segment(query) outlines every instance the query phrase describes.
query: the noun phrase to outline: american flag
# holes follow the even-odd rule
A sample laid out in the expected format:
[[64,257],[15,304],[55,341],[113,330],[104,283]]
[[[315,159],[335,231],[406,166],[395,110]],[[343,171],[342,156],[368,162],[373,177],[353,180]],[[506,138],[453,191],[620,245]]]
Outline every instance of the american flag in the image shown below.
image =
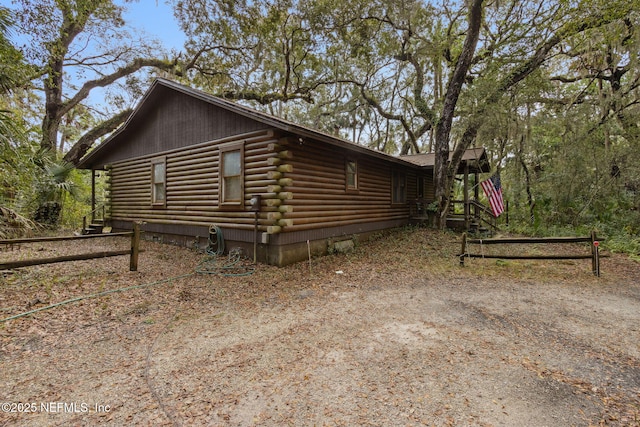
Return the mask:
[[501,183],[500,179],[498,175],[493,175],[488,179],[480,183],[489,201],[492,210],[495,217],[498,217],[504,210],[504,203],[503,199]]

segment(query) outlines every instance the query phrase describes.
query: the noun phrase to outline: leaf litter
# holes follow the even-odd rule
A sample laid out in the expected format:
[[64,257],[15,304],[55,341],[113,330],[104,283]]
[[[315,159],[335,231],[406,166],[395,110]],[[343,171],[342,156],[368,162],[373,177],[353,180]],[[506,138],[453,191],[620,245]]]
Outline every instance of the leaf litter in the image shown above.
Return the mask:
[[[378,234],[368,242],[359,242],[353,252],[328,256],[282,268],[259,265],[251,276],[236,277],[192,274],[204,257],[193,250],[144,241],[138,272],[129,272],[127,256],[25,268],[3,275],[0,296],[0,315],[4,318],[53,303],[108,290],[165,281],[160,284],[82,300],[0,324],[1,402],[38,404],[37,412],[0,412],[1,425],[417,425],[454,426],[551,425],[640,426],[640,265],[619,254],[603,260],[601,278],[591,275],[589,261],[523,261],[467,260],[465,268],[458,265],[459,235],[418,228],[409,228]],[[0,253],[0,260],[126,248],[129,239],[113,238],[90,241],[29,245]],[[64,411],[43,411],[40,404],[59,401],[68,404]]]

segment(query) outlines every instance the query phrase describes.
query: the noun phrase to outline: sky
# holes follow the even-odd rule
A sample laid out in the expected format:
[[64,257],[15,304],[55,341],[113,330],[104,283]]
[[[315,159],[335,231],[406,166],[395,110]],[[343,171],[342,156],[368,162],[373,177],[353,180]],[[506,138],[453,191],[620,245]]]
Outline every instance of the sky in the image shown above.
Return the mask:
[[[127,10],[124,15],[124,19],[131,27],[144,30],[148,34],[160,40],[168,48],[181,49],[185,38],[179,27],[178,23],[174,16],[171,6],[167,5],[165,0],[140,0],[135,2],[126,4]],[[11,0],[0,0],[0,6],[8,7],[10,9],[15,10],[19,7]],[[116,0],[117,5],[124,2]]]
[[[123,18],[128,27],[149,36],[149,38],[158,39],[167,51],[173,50],[178,51],[182,50],[186,38],[184,34],[180,29],[177,19],[173,16],[173,10],[171,6],[167,4],[165,0],[139,0],[139,1],[126,4],[126,10],[123,14]],[[94,106],[99,110],[103,109],[103,104],[105,96],[105,90],[100,88],[95,88],[92,92],[86,102]],[[132,98],[130,108],[136,105],[139,100]],[[117,4],[123,2],[115,0]]]
[[138,2],[127,4],[127,11],[124,15],[125,21],[131,26],[142,30],[151,36],[160,40],[167,49],[171,49],[180,50],[185,40],[185,36],[180,29],[177,21],[173,15],[173,9],[162,0],[141,0]]

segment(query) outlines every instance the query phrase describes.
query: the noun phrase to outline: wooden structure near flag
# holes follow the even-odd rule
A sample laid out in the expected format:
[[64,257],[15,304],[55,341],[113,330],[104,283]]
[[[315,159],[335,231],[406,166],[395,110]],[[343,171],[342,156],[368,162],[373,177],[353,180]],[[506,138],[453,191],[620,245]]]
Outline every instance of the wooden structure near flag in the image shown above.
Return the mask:
[[[497,230],[496,218],[488,207],[480,202],[479,186],[480,182],[480,174],[490,172],[490,166],[486,150],[480,147],[466,150],[456,173],[456,179],[462,181],[463,191],[463,199],[459,200],[451,197],[450,208],[447,218],[447,226],[452,229],[468,231],[477,231],[482,227],[488,227],[492,230]],[[400,156],[400,158],[423,168],[433,169],[435,165],[435,153],[422,153],[418,154]],[[433,201],[435,197],[431,194],[432,198],[426,197],[426,202]],[[449,155],[449,161],[451,161],[453,154],[452,151]],[[419,199],[418,204],[423,202]],[[429,182],[433,186],[433,181]]]
[[[468,239],[466,233],[463,233],[461,251],[459,255],[460,265],[464,266],[465,258],[511,259],[550,260],[585,259],[592,259],[592,270],[594,275],[600,277],[600,267],[599,240],[597,239],[596,232],[592,231],[590,236],[584,237],[559,237],[529,238],[525,237],[517,238],[470,239]],[[590,242],[591,254],[552,254],[540,255],[518,254],[496,254],[474,253],[468,252],[468,244],[489,245],[522,244],[555,244],[578,243],[583,243]]]

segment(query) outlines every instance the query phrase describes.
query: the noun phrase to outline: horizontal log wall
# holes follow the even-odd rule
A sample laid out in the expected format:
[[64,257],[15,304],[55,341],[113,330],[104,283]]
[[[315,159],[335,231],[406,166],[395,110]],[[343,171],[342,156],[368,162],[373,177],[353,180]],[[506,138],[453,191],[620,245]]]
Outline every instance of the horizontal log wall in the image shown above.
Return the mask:
[[[392,187],[391,176],[394,169],[405,172],[407,180],[407,201],[415,197],[417,177],[414,171],[400,165],[312,141],[304,141],[301,145],[298,141],[289,143],[287,149],[290,158],[285,163],[290,166],[290,170],[282,175],[291,180],[290,185],[285,188],[293,194],[293,198],[285,203],[293,207],[293,211],[283,214],[283,218],[293,221],[285,227],[284,232],[304,231],[327,227],[334,227],[368,223],[408,219],[409,213],[408,203],[392,204]],[[346,189],[346,160],[355,160],[357,164],[357,190]]]
[[423,174],[424,190],[423,199],[430,201],[435,201],[435,189],[433,175],[433,171],[428,172]]
[[[195,145],[185,149],[178,149],[112,164],[108,169],[109,214],[111,219],[124,221],[139,220],[151,223],[207,226],[213,224],[238,229],[254,230],[255,213],[249,211],[249,203],[252,195],[262,194],[263,202],[262,210],[259,214],[259,230],[265,232],[276,232],[282,230],[278,222],[283,219],[275,214],[282,212],[282,199],[291,196],[281,191],[268,191],[280,186],[280,181],[275,175],[277,165],[270,165],[270,159],[277,158],[278,137],[272,131],[262,131]],[[244,194],[244,206],[230,209],[218,207],[219,175],[219,144],[244,140],[244,163],[245,171]],[[166,158],[166,206],[154,207],[151,203],[151,161],[160,157]]]
[[[312,230],[350,226],[371,223],[398,223],[409,219],[409,202],[417,196],[417,175],[414,169],[398,164],[315,141],[306,141],[302,144],[296,139],[281,137],[273,131],[262,131],[190,146],[116,163],[108,168],[109,217],[118,221],[142,220],[149,223],[188,226],[207,226],[215,224],[225,228],[241,230],[254,230],[255,213],[249,210],[251,196],[262,195],[262,208],[259,214],[258,230],[270,234],[298,232],[302,238]],[[244,140],[244,206],[230,209],[221,209],[218,204],[219,180],[219,144]],[[160,157],[166,159],[166,206],[154,207],[151,203],[151,162]],[[393,204],[391,175],[394,170],[406,173],[407,203]],[[354,159],[357,163],[357,190],[346,188],[346,162]]]

